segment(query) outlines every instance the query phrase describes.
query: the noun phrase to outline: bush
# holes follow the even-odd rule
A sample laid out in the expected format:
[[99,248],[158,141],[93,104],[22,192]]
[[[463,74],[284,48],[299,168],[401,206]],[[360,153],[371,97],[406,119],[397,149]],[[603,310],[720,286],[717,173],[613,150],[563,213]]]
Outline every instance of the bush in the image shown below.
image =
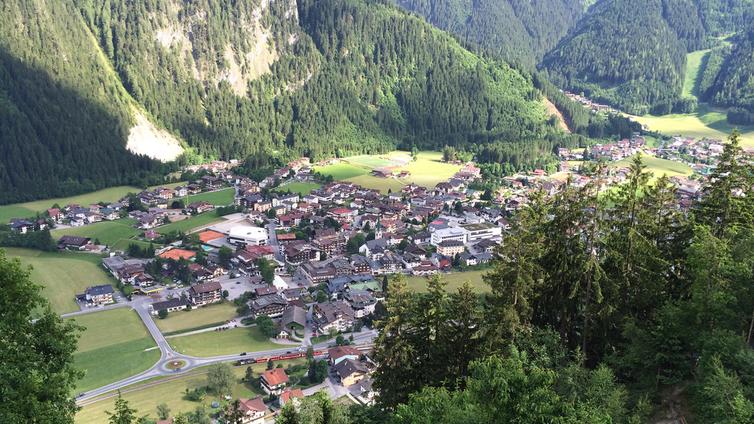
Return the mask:
[[158,311],[158,316],[160,319],[164,319],[167,318],[168,314],[168,311],[165,309],[163,309]]

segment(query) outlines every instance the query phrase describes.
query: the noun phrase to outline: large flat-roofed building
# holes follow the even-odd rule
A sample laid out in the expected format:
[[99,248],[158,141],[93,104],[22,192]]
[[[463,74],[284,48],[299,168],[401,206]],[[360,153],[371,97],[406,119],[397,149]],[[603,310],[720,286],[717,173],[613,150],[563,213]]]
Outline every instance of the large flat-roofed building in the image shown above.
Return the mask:
[[433,232],[431,236],[431,245],[437,246],[446,241],[455,241],[465,243],[468,241],[468,234],[466,229],[459,227],[448,227],[450,228],[439,229]]
[[252,245],[259,246],[267,244],[268,234],[266,229],[258,227],[248,226],[242,226],[244,225],[231,228],[228,236],[228,242],[237,245]]
[[467,231],[467,242],[472,243],[485,239],[490,240],[500,240],[502,236],[502,228],[493,224],[484,222],[486,223],[465,224],[460,227]]

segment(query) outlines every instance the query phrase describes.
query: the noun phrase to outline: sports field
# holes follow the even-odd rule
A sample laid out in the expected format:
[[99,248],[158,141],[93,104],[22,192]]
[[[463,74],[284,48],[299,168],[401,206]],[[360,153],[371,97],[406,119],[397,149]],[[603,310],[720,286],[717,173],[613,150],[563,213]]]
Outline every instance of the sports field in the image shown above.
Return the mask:
[[[204,367],[176,376],[155,378],[121,390],[123,398],[129,402],[129,406],[138,410],[137,416],[149,415],[153,420],[157,415],[156,407],[161,403],[167,404],[171,410],[172,416],[184,412],[189,412],[202,404],[208,405],[215,401],[222,401],[214,395],[208,395],[203,402],[193,402],[185,399],[185,389],[192,390],[206,385],[208,367]],[[106,398],[83,407],[76,416],[75,423],[80,424],[96,424],[107,422],[108,417],[105,411],[112,411],[115,398]],[[233,398],[251,398],[261,394],[256,392],[248,385],[242,382],[247,366],[232,367],[236,379],[230,393]],[[266,369],[266,363],[250,365],[256,377]],[[278,362],[286,367],[293,365],[304,363],[304,359]]]
[[[668,136],[683,136],[697,138],[708,138],[726,140],[734,127],[727,122],[726,112],[700,103],[698,112],[691,114],[676,114],[661,116],[644,115],[640,117],[632,115],[633,119],[647,127],[652,131],[656,131]],[[754,126],[737,127],[742,133],[742,145],[747,146],[754,146]]]
[[62,229],[56,229],[51,232],[52,237],[57,240],[64,235],[70,235],[90,238],[94,241],[98,240],[102,244],[112,246],[121,241],[131,239],[140,234],[141,231],[134,227],[135,220],[128,218],[111,221],[104,221],[87,225]]
[[285,192],[289,191],[293,193],[297,193],[302,196],[310,194],[312,191],[321,187],[321,185],[317,183],[307,182],[300,182],[296,181],[298,182],[293,182],[279,186],[274,190],[280,192]]
[[26,218],[35,216],[37,213],[41,213],[52,207],[56,203],[62,207],[68,204],[74,204],[87,205],[100,202],[113,202],[118,200],[130,192],[136,193],[142,190],[135,187],[127,186],[118,186],[70,197],[39,200],[23,203],[0,206],[0,223],[6,223],[12,218]]
[[[491,289],[482,280],[482,275],[488,271],[474,270],[476,271],[457,272],[453,272],[446,274],[439,274],[441,279],[447,283],[446,289],[450,292],[454,292],[466,282],[470,284],[476,293],[487,293]],[[411,276],[406,278],[407,287],[411,290],[420,293],[425,293],[427,290],[427,284],[428,278],[420,276]]]
[[206,226],[214,223],[223,221],[223,218],[218,216],[214,211],[210,211],[179,221],[158,227],[155,229],[158,233],[165,234],[175,231],[179,231],[187,233],[194,229]]
[[187,205],[194,202],[205,201],[216,206],[226,206],[231,204],[234,202],[235,192],[235,188],[228,188],[220,190],[187,196],[184,203]]
[[[406,185],[411,183],[430,188],[441,182],[451,178],[462,166],[442,162],[442,154],[438,152],[420,152],[416,161],[412,161],[409,152],[396,151],[381,155],[363,155],[345,158],[340,163],[316,168],[319,173],[332,176],[336,180],[352,182],[366,188],[379,190],[384,193],[399,190]],[[377,177],[370,174],[375,168],[392,166],[395,172],[408,171],[409,175],[402,179]]]
[[135,311],[128,308],[121,308],[82,315],[70,319],[87,329],[80,336],[77,352],[74,356],[75,365],[86,372],[85,376],[77,385],[77,391],[84,392],[136,374],[149,368],[159,360],[160,354],[159,349],[149,349],[156,346],[154,342]]
[[198,308],[194,308],[189,311],[177,311],[169,313],[165,319],[155,319],[156,324],[164,334],[168,334],[187,331],[193,329],[205,328],[211,325],[221,325],[236,316],[235,306],[231,303],[225,302],[220,304],[216,304]]
[[[683,163],[645,155],[642,158],[647,172],[651,172],[656,179],[663,175],[667,175],[668,177],[679,176],[687,176],[692,174],[692,171],[690,167]],[[631,157],[619,161],[611,163],[611,166],[618,167],[626,167],[630,165],[632,161]]]
[[188,355],[194,356],[205,357],[216,356],[275,349],[287,346],[274,343],[262,335],[258,329],[254,327],[248,328],[237,328],[221,331],[210,331],[202,333],[184,336],[176,337],[168,339],[171,345],[177,352]]
[[8,258],[18,258],[24,266],[32,266],[31,277],[32,281],[43,286],[42,295],[50,301],[53,311],[60,314],[77,311],[79,309],[74,299],[75,295],[81,293],[89,286],[112,283],[114,279],[101,268],[101,260],[100,256],[84,253],[62,252],[43,252],[36,250],[13,248],[5,248]]

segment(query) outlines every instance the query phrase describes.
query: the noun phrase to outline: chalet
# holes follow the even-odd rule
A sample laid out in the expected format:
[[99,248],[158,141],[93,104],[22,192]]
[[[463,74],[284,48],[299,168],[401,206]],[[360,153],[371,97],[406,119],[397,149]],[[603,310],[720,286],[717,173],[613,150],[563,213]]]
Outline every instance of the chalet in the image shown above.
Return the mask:
[[12,231],[22,234],[25,234],[30,231],[34,230],[34,224],[30,221],[23,219],[14,219],[10,222],[9,226]]
[[345,331],[353,326],[355,314],[350,305],[344,301],[334,301],[336,302],[320,303],[315,305],[313,313],[314,317],[314,321],[317,329],[320,333],[325,334],[331,331],[338,332]]
[[242,416],[240,423],[243,424],[263,424],[265,421],[265,416],[267,415],[268,409],[261,396],[251,399],[239,398],[239,405]]
[[348,302],[353,309],[355,318],[362,318],[373,313],[377,302],[374,296],[369,291],[354,290],[350,290],[344,295],[344,300]]
[[297,388],[295,389],[286,388],[279,396],[277,402],[278,402],[278,406],[282,408],[286,403],[293,401],[295,406],[297,401],[304,398],[304,394],[302,390]]
[[328,357],[330,365],[335,365],[346,359],[357,360],[361,357],[361,353],[359,350],[352,346],[336,346],[328,349]]
[[48,216],[53,222],[58,223],[62,222],[63,216],[59,208],[51,208],[47,210],[47,214]]
[[268,316],[272,318],[276,318],[282,316],[285,309],[288,304],[279,294],[268,295],[259,297],[250,303],[250,308],[252,313],[255,317],[262,316]]
[[285,246],[284,251],[286,262],[292,265],[298,265],[306,261],[319,260],[319,251],[307,243],[303,242],[291,243]]
[[306,310],[296,305],[288,305],[284,310],[280,322],[280,328],[291,331],[301,330],[302,334],[306,324]]
[[262,373],[260,377],[261,388],[269,395],[280,395],[289,381],[289,379],[283,368],[273,368],[272,370],[268,370]]
[[85,250],[86,246],[91,245],[91,239],[89,238],[76,236],[64,235],[59,239],[58,244],[58,249],[65,250]]
[[112,285],[89,286],[83,294],[77,295],[78,300],[87,304],[87,306],[99,306],[114,303],[114,291]]
[[214,205],[206,201],[200,201],[198,202],[194,202],[188,205],[187,209],[190,213],[195,215],[214,210]]
[[368,375],[368,370],[364,364],[357,360],[351,359],[346,359],[339,362],[333,366],[334,370],[344,387],[349,387],[357,383]]
[[193,305],[201,306],[212,303],[220,302],[222,299],[222,288],[219,282],[215,281],[211,281],[194,285],[189,290],[189,297]]

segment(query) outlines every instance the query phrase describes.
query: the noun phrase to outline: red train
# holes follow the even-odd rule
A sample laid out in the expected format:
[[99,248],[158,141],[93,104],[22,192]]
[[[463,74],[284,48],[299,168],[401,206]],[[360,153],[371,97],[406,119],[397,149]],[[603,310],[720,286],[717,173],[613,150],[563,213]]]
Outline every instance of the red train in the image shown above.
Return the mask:
[[[274,361],[295,359],[298,358],[302,358],[306,356],[306,352],[291,352],[285,354],[253,358],[247,358],[236,361],[236,365],[245,365],[259,363],[265,363],[271,360]],[[327,350],[314,350],[314,357],[318,357],[327,356]]]

